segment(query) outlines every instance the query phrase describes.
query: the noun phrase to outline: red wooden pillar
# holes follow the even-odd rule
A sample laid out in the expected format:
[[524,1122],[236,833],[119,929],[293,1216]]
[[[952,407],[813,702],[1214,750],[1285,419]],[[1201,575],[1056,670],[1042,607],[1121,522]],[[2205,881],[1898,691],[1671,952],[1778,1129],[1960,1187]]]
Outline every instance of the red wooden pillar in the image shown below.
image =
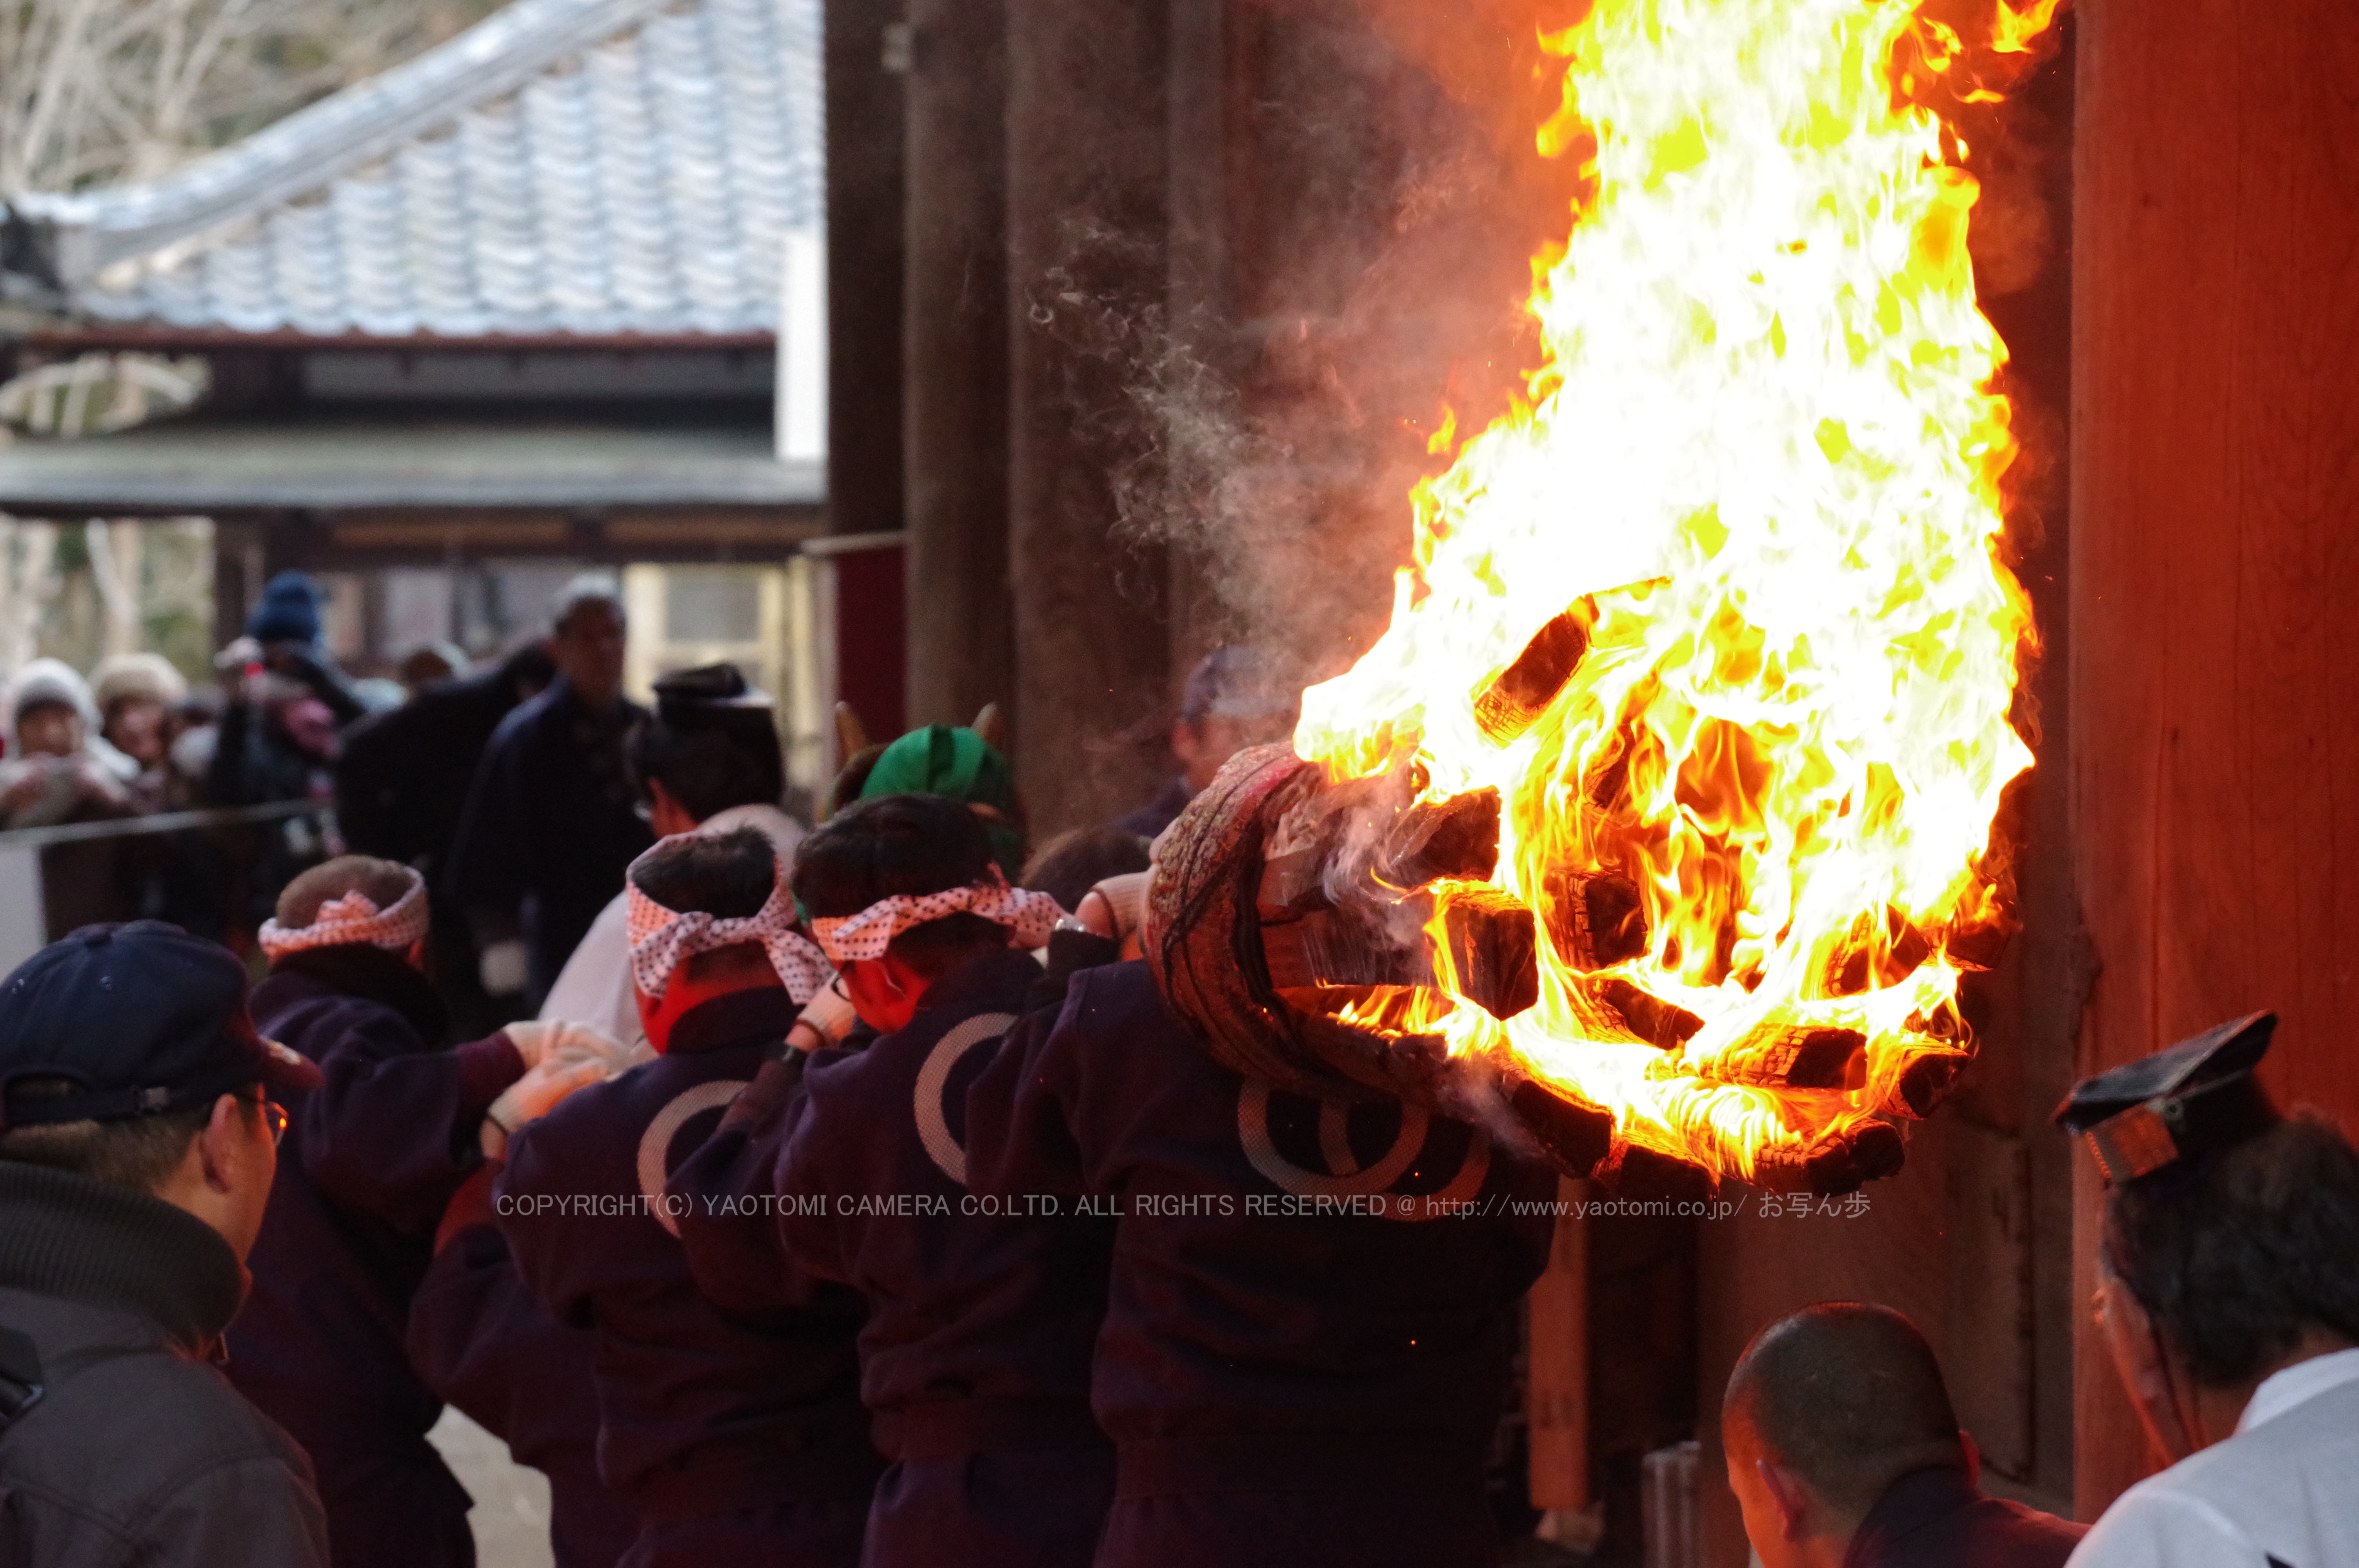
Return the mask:
[[[2359,1128],[2359,1058],[2347,1044],[2359,984],[2359,37],[2345,0],[2086,0],[2081,16],[2076,146],[2072,619],[2073,830],[2079,893],[2101,967],[2081,1042],[2083,1071],[2114,1065],[2241,1011],[2273,1006],[2284,1020],[2264,1076],[2282,1102],[2312,1102]],[[2090,1518],[2151,1466],[2147,1445],[2084,1312],[2077,1314],[2077,1509]],[[2099,1195],[2085,1156],[2079,1157],[2075,1257],[2081,1300],[2090,1290]]]

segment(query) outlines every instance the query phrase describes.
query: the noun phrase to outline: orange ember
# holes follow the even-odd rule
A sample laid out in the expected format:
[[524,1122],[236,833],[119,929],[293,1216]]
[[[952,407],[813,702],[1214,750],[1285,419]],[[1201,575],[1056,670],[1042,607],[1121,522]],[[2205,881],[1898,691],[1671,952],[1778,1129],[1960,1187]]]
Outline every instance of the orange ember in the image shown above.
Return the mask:
[[[1507,801],[1495,879],[1442,885],[1429,930],[1451,1006],[1416,1022],[1474,1054],[1614,1111],[1619,1137],[1746,1178],[1869,1118],[1897,1114],[1910,1065],[1965,1050],[1957,980],[2005,930],[1987,845],[2003,789],[2032,762],[2008,715],[2034,632],[2025,594],[1999,558],[2003,475],[2015,453],[2006,401],[1991,389],[2006,349],[1977,305],[1965,234],[1978,189],[1932,102],[1987,102],[1955,27],[1889,0],[1598,0],[1584,21],[1541,42],[1565,67],[1563,106],[1538,133],[1543,153],[1590,158],[1589,189],[1566,243],[1537,258],[1531,305],[1547,351],[1526,406],[1464,443],[1450,470],[1415,491],[1415,565],[1399,573],[1390,631],[1348,674],[1307,691],[1295,749],[1341,780],[1408,765],[1426,802],[1495,787]],[[1532,909],[1542,930],[1540,1001],[1501,1021],[1452,983],[1445,930],[1452,903],[1506,895]],[[2057,2],[1986,0],[1981,51],[2022,51]],[[1603,886],[1629,889],[1636,915],[1593,896]],[[1677,1021],[1636,1039],[1639,1015]],[[1592,941],[1603,921],[1629,939]]]

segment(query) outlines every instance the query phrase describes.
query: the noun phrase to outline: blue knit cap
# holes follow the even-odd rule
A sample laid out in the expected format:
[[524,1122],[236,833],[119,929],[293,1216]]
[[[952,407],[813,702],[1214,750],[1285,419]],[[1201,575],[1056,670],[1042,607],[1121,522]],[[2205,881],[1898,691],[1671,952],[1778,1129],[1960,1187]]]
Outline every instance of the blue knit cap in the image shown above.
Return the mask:
[[298,570],[281,571],[268,581],[248,619],[246,633],[262,643],[295,642],[317,645],[321,636],[320,591],[310,578]]

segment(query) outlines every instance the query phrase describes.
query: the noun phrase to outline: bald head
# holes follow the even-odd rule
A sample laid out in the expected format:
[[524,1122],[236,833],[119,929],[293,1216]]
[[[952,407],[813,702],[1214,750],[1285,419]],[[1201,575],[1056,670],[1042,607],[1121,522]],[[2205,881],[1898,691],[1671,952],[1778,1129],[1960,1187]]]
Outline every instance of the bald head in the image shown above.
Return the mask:
[[1858,1303],[1828,1303],[1810,1306],[1764,1329],[1748,1346],[1731,1377],[1723,1404],[1723,1428],[1733,1454],[1741,1444],[1798,1474],[1833,1509],[1854,1519],[1864,1515],[1894,1480],[1919,1469],[1965,1463],[1959,1430],[1939,1364],[1926,1341],[1908,1318],[1886,1307]]

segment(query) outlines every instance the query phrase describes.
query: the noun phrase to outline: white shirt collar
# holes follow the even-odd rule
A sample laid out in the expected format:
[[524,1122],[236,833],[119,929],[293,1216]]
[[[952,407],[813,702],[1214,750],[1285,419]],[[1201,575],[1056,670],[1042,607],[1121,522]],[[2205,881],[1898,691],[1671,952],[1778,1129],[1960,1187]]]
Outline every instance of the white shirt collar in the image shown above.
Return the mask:
[[2258,1385],[2239,1420],[2236,1430],[2240,1434],[2286,1413],[2299,1405],[2346,1383],[2359,1382],[2359,1347],[2325,1354],[2293,1364],[2271,1375]]

